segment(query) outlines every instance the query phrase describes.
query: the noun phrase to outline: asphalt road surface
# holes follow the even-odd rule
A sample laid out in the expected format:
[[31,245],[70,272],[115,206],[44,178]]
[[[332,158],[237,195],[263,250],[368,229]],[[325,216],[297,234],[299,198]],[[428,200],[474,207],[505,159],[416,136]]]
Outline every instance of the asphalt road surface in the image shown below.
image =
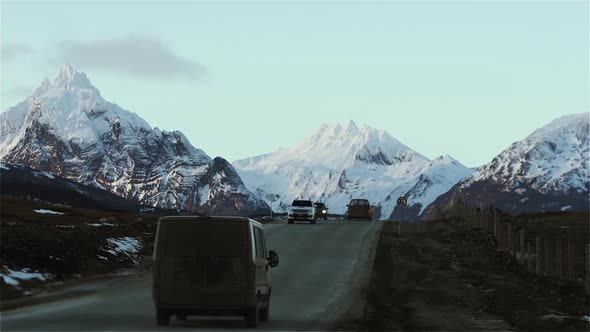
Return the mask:
[[[344,315],[361,315],[364,305],[361,292],[370,277],[378,233],[382,224],[378,222],[354,221],[323,221],[316,224],[266,224],[265,229],[268,248],[278,252],[281,265],[271,270],[272,295],[270,321],[259,325],[258,329],[279,331],[298,330],[327,330]],[[2,312],[0,330],[5,331],[25,330],[32,331],[102,331],[207,330],[241,330],[246,328],[242,317],[231,317],[221,318],[189,316],[186,321],[179,321],[173,318],[170,326],[162,327],[156,325],[155,312],[151,292],[151,273],[135,277],[94,283],[82,286],[89,294],[44,304]]]

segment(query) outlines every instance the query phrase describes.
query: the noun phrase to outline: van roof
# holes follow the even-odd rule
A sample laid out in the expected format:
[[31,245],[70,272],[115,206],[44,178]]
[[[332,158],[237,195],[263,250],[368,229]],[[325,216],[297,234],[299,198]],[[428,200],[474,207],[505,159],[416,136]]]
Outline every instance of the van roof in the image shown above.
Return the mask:
[[262,224],[255,220],[246,217],[234,216],[163,216],[165,217],[160,217],[159,221],[221,221],[244,222],[251,222],[258,225],[262,227]]

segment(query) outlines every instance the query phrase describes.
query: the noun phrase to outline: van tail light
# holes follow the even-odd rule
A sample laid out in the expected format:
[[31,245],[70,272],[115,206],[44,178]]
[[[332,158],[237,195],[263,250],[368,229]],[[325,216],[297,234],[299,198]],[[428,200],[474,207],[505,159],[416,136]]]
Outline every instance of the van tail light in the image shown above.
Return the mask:
[[372,210],[373,209],[369,208],[368,213],[371,214],[372,214]]

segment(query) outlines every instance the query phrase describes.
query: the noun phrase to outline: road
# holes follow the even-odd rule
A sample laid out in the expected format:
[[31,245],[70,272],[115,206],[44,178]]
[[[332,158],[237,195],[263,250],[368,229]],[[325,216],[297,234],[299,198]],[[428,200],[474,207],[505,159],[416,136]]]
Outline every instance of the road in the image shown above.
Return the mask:
[[[314,224],[265,224],[267,247],[278,252],[281,264],[270,272],[273,289],[270,321],[259,326],[261,330],[328,330],[342,315],[361,315],[364,307],[361,292],[370,277],[377,237],[382,224],[378,222],[348,221],[327,221]],[[111,331],[166,330],[220,330],[247,329],[241,317],[218,318],[190,317],[185,321],[172,320],[170,327],[160,327],[155,324],[155,313],[151,293],[151,274],[144,274],[137,277],[85,285],[86,290],[93,289],[89,294],[49,303],[2,312],[0,327],[2,331],[26,330],[31,331],[92,331],[107,330]]]

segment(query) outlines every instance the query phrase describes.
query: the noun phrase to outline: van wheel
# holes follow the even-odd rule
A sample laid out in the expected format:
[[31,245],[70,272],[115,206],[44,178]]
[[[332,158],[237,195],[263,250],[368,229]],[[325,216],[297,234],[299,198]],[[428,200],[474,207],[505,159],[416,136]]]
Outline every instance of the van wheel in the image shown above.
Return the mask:
[[171,315],[166,311],[165,310],[157,309],[157,324],[160,325],[164,326],[165,325],[169,325]]
[[258,305],[257,305],[249,309],[248,310],[245,319],[248,326],[249,327],[257,327],[259,320],[259,316],[260,312],[258,306]]
[[269,320],[270,302],[270,300],[267,305],[264,309],[261,309],[259,315],[260,321],[265,322]]

